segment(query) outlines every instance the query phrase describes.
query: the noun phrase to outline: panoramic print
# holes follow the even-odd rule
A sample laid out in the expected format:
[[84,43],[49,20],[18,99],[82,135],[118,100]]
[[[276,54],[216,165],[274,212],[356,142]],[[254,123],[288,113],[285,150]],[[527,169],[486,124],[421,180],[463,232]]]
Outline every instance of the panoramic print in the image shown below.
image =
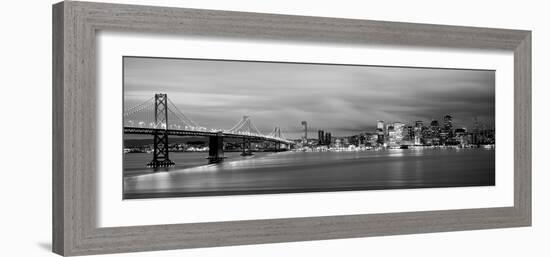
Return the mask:
[[125,56],[123,62],[123,190],[123,199],[314,192],[479,186],[495,186],[495,70],[480,70],[303,63],[140,57]]

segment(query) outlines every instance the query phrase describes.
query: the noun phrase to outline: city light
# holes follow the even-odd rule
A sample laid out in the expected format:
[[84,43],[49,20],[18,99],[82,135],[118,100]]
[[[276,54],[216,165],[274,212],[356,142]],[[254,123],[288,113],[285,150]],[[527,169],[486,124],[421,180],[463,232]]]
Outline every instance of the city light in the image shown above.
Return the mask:
[[480,147],[493,149],[495,144],[495,133],[494,129],[481,124],[475,119],[473,127],[469,132],[467,128],[461,127],[454,127],[452,115],[448,114],[443,117],[443,121],[441,124],[436,118],[427,123],[423,121],[419,120],[410,123],[406,123],[398,121],[392,122],[387,122],[383,120],[377,120],[376,127],[372,130],[368,130],[349,136],[332,136],[331,133],[321,129],[317,131],[317,139],[301,140],[295,140],[298,151],[355,151],[389,149],[406,149],[411,148],[415,149],[432,148],[478,148]]

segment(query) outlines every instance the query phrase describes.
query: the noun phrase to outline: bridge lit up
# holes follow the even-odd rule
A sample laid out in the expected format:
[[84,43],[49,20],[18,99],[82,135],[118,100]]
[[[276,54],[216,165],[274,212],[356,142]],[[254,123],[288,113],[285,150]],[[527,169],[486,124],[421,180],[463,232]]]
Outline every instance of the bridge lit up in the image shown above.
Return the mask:
[[224,138],[232,139],[241,141],[242,155],[251,155],[251,142],[269,142],[274,143],[279,150],[283,144],[288,150],[295,142],[285,139],[279,127],[275,127],[272,132],[266,135],[262,134],[252,122],[249,116],[243,116],[240,121],[228,130],[201,127],[182,112],[177,107],[168,97],[167,94],[154,94],[156,95],[139,104],[124,111],[124,134],[130,134],[153,135],[153,160],[146,165],[153,168],[172,166],[176,164],[170,160],[169,155],[168,136],[183,136],[208,137],[209,141],[209,154],[208,158],[211,163],[216,163],[224,160]]

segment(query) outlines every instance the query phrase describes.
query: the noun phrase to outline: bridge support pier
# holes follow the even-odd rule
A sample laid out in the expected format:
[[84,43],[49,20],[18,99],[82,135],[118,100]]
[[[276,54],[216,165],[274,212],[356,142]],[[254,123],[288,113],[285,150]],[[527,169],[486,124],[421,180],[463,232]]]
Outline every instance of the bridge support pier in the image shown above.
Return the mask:
[[241,156],[248,156],[253,155],[252,151],[251,150],[251,143],[250,139],[245,139],[247,138],[243,137],[242,150]]
[[215,136],[210,136],[209,139],[209,157],[207,158],[211,164],[214,163],[218,163],[223,161],[225,157],[224,158],[223,145],[223,137],[222,132],[218,132]]
[[147,167],[155,168],[162,167],[170,167],[176,164],[169,159],[168,140],[168,134],[161,132],[155,132],[154,135],[154,145],[153,160],[148,163]]

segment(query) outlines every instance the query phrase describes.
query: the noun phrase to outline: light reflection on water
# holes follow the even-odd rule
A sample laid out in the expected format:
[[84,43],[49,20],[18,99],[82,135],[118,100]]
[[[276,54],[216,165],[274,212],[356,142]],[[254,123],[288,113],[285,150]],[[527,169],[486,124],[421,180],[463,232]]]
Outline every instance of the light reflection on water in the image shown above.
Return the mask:
[[394,149],[385,151],[341,152],[298,152],[258,153],[254,156],[243,157],[235,153],[226,154],[227,158],[223,163],[204,165],[206,153],[176,153],[171,155],[179,165],[166,172],[151,173],[148,169],[139,168],[136,164],[146,162],[151,155],[141,155],[129,154],[125,156],[125,167],[129,167],[130,173],[124,180],[125,195],[139,194],[143,197],[157,193],[163,193],[174,196],[199,195],[221,195],[228,194],[344,190],[461,186],[494,185],[494,150],[476,149],[426,149],[422,150],[406,149]]

